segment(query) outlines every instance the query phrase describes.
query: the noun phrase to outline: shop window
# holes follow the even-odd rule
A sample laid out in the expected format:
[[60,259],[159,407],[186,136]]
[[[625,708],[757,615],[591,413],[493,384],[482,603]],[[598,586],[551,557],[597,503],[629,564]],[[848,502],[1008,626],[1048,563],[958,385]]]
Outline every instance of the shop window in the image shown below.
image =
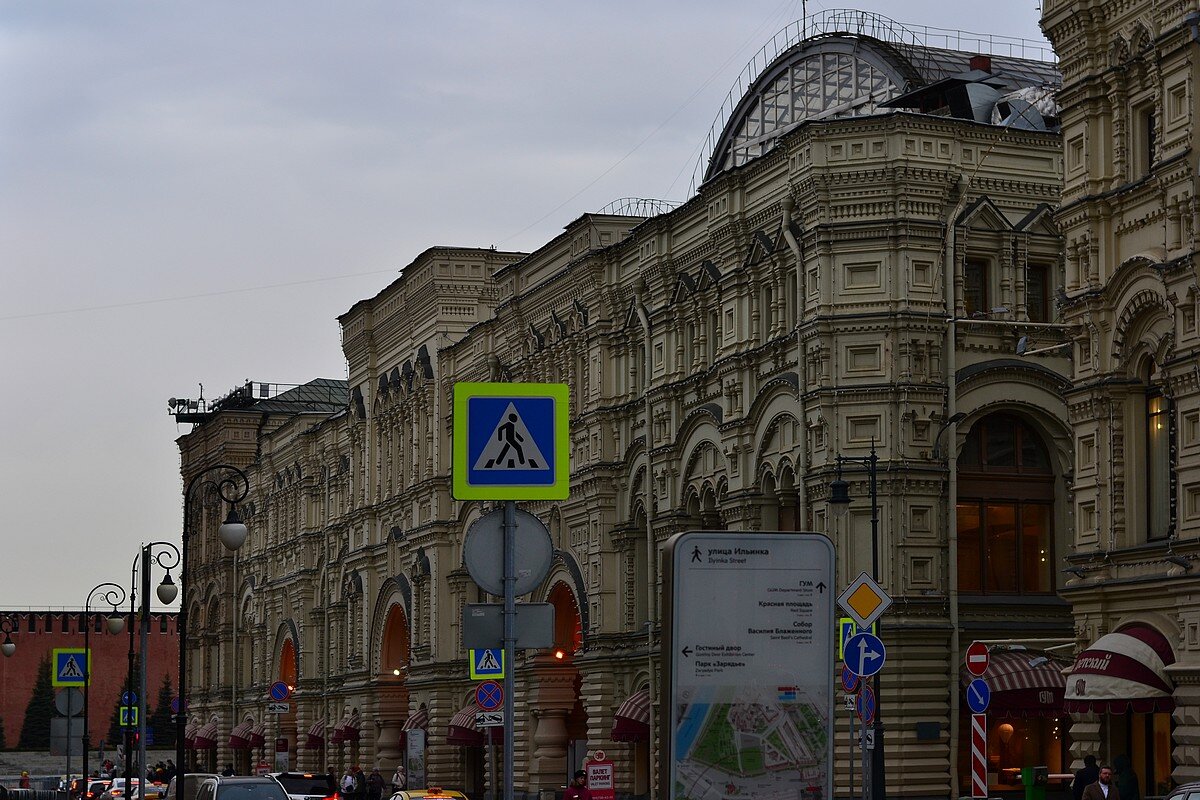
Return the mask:
[[1054,480],[1047,450],[1039,435],[1027,423],[1009,414],[993,414],[978,422],[969,433],[958,462],[960,499],[957,508],[959,591],[983,594],[1040,594],[1053,592],[1053,518]]
[[1147,378],[1148,386],[1145,405],[1146,479],[1145,501],[1147,517],[1147,538],[1151,540],[1165,538],[1170,535],[1173,525],[1174,510],[1172,506],[1174,479],[1171,458],[1171,452],[1174,435],[1172,404],[1155,380],[1155,374],[1152,366]]
[[1047,264],[1028,265],[1026,279],[1026,308],[1028,319],[1033,322],[1050,322],[1049,300],[1050,296],[1050,270]]
[[964,309],[967,316],[985,313],[989,310],[989,274],[988,263],[981,259],[968,259],[964,266],[964,289],[963,293]]

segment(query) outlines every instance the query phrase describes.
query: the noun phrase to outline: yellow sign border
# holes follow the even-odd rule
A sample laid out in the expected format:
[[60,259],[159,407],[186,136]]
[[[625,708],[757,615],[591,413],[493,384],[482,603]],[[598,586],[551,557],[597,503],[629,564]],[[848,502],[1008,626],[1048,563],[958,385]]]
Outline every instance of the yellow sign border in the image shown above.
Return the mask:
[[[570,471],[569,407],[570,389],[568,385],[555,383],[479,383],[461,382],[454,385],[453,399],[452,476],[452,494],[457,500],[563,500],[568,498]],[[554,403],[554,483],[533,486],[509,485],[473,485],[469,481],[468,402],[475,397],[550,398]]]
[[[480,648],[480,649],[468,649],[469,661],[469,677],[473,680],[495,680],[504,678],[506,669],[505,658],[505,654],[503,648]],[[476,670],[476,660],[475,653],[481,650],[498,650],[500,657],[500,673],[479,673]]]
[[[51,671],[51,682],[53,687],[82,687],[86,684],[90,684],[92,673],[90,650],[83,648],[56,648],[52,650]],[[58,678],[58,659],[60,653],[71,653],[84,655],[87,660],[85,667],[85,680],[75,680],[63,681]]]

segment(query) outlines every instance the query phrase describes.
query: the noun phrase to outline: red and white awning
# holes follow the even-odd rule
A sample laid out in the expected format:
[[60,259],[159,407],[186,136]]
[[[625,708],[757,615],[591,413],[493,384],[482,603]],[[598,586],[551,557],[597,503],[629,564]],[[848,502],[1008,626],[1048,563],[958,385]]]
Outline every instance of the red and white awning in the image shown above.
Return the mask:
[[251,721],[244,721],[235,727],[231,732],[228,745],[232,749],[251,749],[250,738],[253,725]]
[[326,722],[322,720],[313,724],[307,731],[305,749],[308,750],[318,750],[323,748],[325,740],[325,734]]
[[194,749],[194,740],[199,727],[197,723],[193,721],[189,721],[186,726],[185,730],[184,739],[185,748],[190,749]]
[[[1000,716],[1058,716],[1062,713],[1065,682],[1063,671],[1068,664],[1043,651],[1027,649],[1003,649],[994,646],[990,652],[990,662],[984,677],[992,693],[988,713]],[[960,670],[960,682],[964,691],[975,677],[963,666]]]
[[1144,623],[1131,623],[1112,633],[1104,635],[1078,656],[1066,680],[1064,710],[1074,713],[1124,713],[1130,710],[1137,712],[1167,712],[1174,709],[1173,684],[1165,669],[1175,662],[1173,647],[1159,631]]
[[614,716],[614,723],[611,730],[610,736],[613,741],[627,742],[648,740],[650,736],[650,697],[648,689],[641,689],[628,697],[618,708]]
[[335,725],[331,739],[331,743],[350,742],[354,742],[359,740],[360,731],[362,723],[362,718],[360,713],[356,707],[345,717]]
[[258,724],[251,729],[249,739],[249,745],[252,749],[261,747],[265,745],[265,726],[262,724]]
[[193,744],[193,749],[202,750],[217,749],[218,731],[216,721],[211,721],[199,729],[196,733]]
[[402,731],[416,730],[418,729],[423,730],[427,729],[429,718],[428,711],[424,708],[420,708],[408,717],[402,727]]
[[470,703],[454,715],[449,723],[447,735],[447,743],[454,745],[475,747],[485,745],[485,735],[484,730],[488,731],[492,743],[498,743],[503,741],[503,727],[492,727],[482,730],[477,727],[475,714],[481,710],[475,703]]

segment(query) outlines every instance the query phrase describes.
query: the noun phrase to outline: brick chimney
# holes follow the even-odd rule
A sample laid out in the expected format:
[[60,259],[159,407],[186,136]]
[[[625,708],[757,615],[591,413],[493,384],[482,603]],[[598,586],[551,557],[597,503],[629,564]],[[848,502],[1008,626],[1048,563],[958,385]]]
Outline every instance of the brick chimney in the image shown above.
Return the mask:
[[991,63],[990,56],[986,55],[975,55],[970,58],[969,64],[970,70],[979,70],[991,73]]

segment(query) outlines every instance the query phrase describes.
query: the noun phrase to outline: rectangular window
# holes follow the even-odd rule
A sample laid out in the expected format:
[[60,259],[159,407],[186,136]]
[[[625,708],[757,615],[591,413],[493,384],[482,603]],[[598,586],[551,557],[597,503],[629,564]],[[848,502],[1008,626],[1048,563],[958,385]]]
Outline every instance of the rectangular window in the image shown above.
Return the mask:
[[964,310],[967,316],[979,313],[985,313],[990,309],[988,286],[988,265],[986,261],[977,259],[968,259],[964,266],[964,290],[963,294]]
[[1050,322],[1049,299],[1051,294],[1050,285],[1050,270],[1047,264],[1028,265],[1026,283],[1026,307],[1028,319],[1033,322]]
[[1016,592],[1019,585],[1019,570],[1016,516],[1016,506],[1012,504],[998,504],[990,503],[985,506],[985,587],[988,592]]
[[1147,429],[1146,433],[1147,455],[1147,490],[1148,539],[1166,538],[1170,533],[1171,515],[1170,503],[1171,497],[1170,453],[1170,424],[1169,403],[1163,395],[1155,393],[1147,397]]
[[1143,103],[1135,108],[1132,113],[1132,127],[1130,140],[1131,162],[1130,166],[1132,170],[1130,177],[1133,180],[1149,175],[1154,162],[1155,154],[1155,115],[1153,103]]
[[979,504],[958,504],[957,513],[958,551],[959,574],[958,586],[959,592],[977,593],[982,591],[981,569],[982,563],[982,530]]
[[1052,508],[1050,504],[1029,502],[996,502],[966,501],[957,506],[959,591],[967,593],[1024,594],[1049,593],[1053,591],[1053,558],[1051,542]]

